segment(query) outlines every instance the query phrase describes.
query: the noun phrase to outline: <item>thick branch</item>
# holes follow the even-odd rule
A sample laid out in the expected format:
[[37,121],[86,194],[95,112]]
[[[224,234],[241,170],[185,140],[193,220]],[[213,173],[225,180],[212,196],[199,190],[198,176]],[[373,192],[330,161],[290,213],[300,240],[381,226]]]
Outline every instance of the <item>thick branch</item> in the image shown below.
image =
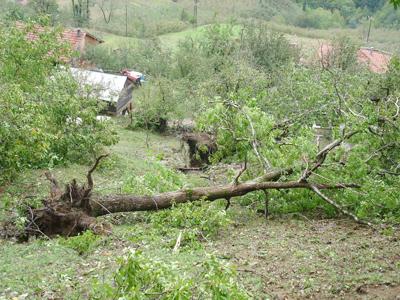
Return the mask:
[[92,173],[95,171],[98,166],[98,165],[102,159],[108,157],[109,155],[107,154],[99,156],[96,160],[95,163],[90,170],[89,170],[87,175],[88,189],[89,193],[93,188],[93,182]]

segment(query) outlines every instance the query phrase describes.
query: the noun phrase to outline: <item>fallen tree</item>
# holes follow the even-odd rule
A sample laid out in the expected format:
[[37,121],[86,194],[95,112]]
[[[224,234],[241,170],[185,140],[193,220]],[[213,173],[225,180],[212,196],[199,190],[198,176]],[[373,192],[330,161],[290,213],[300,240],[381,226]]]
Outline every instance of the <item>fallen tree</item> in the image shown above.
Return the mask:
[[[176,204],[199,200],[212,201],[219,199],[226,199],[228,209],[231,198],[245,195],[249,192],[288,189],[308,189],[314,191],[323,199],[360,223],[366,223],[356,218],[320,192],[321,190],[332,189],[357,188],[359,185],[342,183],[332,184],[311,183],[307,181],[311,173],[306,169],[300,179],[287,181],[281,180],[283,176],[292,174],[292,168],[271,171],[256,179],[240,183],[239,178],[246,170],[246,162],[231,184],[209,187],[201,187],[190,189],[185,189],[148,196],[124,195],[109,195],[105,196],[91,195],[94,186],[92,174],[105,154],[99,157],[87,175],[87,184],[79,185],[75,179],[66,186],[63,192],[58,182],[49,172],[45,174],[51,185],[50,198],[43,201],[43,208],[28,210],[28,222],[25,229],[26,239],[31,235],[44,235],[49,237],[57,235],[70,236],[76,235],[83,231],[90,229],[97,233],[104,233],[110,231],[110,226],[97,221],[96,217],[119,212],[149,211],[169,208]],[[341,144],[341,140],[336,140],[318,153],[313,170],[321,166],[328,152]]]
[[[67,236],[72,236],[89,229],[100,234],[111,230],[109,225],[98,221],[95,217],[122,212],[149,211],[169,208],[174,205],[192,201],[213,201],[219,199],[227,199],[226,209],[230,208],[230,198],[242,196],[255,191],[264,191],[266,197],[265,206],[265,215],[268,216],[268,190],[297,189],[308,189],[341,212],[361,224],[372,225],[368,222],[359,219],[353,214],[322,193],[322,190],[335,189],[358,188],[359,185],[351,183],[338,183],[334,184],[314,183],[309,181],[312,174],[323,165],[329,153],[336,148],[341,146],[343,142],[360,132],[355,131],[345,135],[341,138],[335,140],[318,152],[313,161],[305,161],[306,165],[302,173],[296,172],[291,168],[265,171],[264,175],[255,179],[243,182],[239,182],[240,177],[247,171],[247,157],[242,168],[238,173],[232,183],[224,185],[186,189],[154,195],[141,196],[135,195],[111,195],[101,196],[92,194],[94,186],[92,175],[99,163],[106,155],[99,156],[87,174],[87,182],[80,186],[75,179],[62,190],[58,182],[51,173],[46,173],[46,177],[50,182],[51,186],[49,199],[43,200],[43,208],[34,209],[29,208],[27,212],[27,223],[24,234],[24,240],[33,235],[44,235],[49,237],[58,235]],[[287,180],[292,176],[299,174],[299,180]]]

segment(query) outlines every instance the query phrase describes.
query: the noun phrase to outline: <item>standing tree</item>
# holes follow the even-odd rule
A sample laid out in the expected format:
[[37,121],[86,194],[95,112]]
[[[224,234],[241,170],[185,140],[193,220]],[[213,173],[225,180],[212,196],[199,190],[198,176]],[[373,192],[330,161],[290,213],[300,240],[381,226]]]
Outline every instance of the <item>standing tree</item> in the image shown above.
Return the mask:
[[[110,23],[113,11],[113,1],[111,0],[101,0],[100,4],[99,2],[99,7],[102,13],[104,21],[108,24]],[[108,2],[110,3],[107,3]]]
[[48,15],[52,17],[52,18],[56,17],[59,12],[59,7],[56,1],[54,0],[33,0],[30,4],[33,8],[36,14],[41,15]]
[[71,0],[73,15],[74,20],[75,24],[79,27],[83,25],[88,23],[90,19],[90,0]]

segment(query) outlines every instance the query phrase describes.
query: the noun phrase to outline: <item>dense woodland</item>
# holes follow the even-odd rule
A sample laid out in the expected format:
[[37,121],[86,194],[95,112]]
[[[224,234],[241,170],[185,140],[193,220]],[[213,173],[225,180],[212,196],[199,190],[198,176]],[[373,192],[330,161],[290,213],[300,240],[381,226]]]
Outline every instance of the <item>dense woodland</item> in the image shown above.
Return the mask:
[[[242,264],[237,273],[215,246],[219,238],[257,220],[256,228],[273,227],[271,219],[296,215],[310,223],[322,219],[345,220],[357,225],[367,240],[383,236],[387,251],[398,248],[398,225],[400,221],[400,61],[396,39],[387,73],[374,73],[357,61],[357,49],[370,45],[353,33],[367,25],[388,35],[387,41],[400,32],[399,1],[334,0],[330,1],[220,1],[161,1],[144,9],[142,1],[79,1],[32,0],[25,6],[13,1],[3,1],[0,16],[0,214],[2,242],[0,248],[7,263],[15,248],[38,253],[36,268],[46,270],[41,264],[45,249],[71,255],[70,261],[87,258],[91,270],[83,275],[60,275],[60,284],[42,285],[34,280],[24,286],[9,278],[0,297],[20,296],[41,298],[148,299],[280,299],[277,290],[268,289],[275,284],[264,280],[269,271]],[[100,69],[116,73],[127,68],[146,73],[146,82],[134,91],[134,110],[127,116],[114,117],[105,122],[95,119],[104,106],[89,89],[84,91],[68,70],[69,61],[85,60]],[[400,283],[398,260],[392,263],[393,253],[382,252],[394,269],[388,268],[379,279],[372,268],[363,271],[366,275],[330,288],[318,285],[320,277],[307,277],[296,289],[284,288],[290,298],[352,296],[364,285],[381,285],[386,279],[395,294]],[[206,144],[197,148],[197,156],[205,155],[207,165],[190,175],[182,173],[170,164],[176,157],[166,158],[169,149],[156,153],[151,143],[168,147],[167,137],[175,141],[187,134],[187,130],[194,134],[205,134],[213,139],[212,149]],[[64,26],[82,27],[104,37],[106,44],[88,49],[81,58],[57,37]],[[307,27],[308,38],[320,33],[332,49],[330,57],[318,57],[317,52],[292,41],[288,34],[302,34]],[[119,262],[99,259],[99,266],[92,262],[107,252],[120,256]],[[186,31],[176,42],[164,43],[169,34]],[[28,34],[37,30],[38,23],[47,30],[38,32],[35,40],[27,39]],[[372,257],[360,263],[379,264],[383,259]],[[166,123],[179,123],[178,129],[168,129]],[[181,129],[187,119],[195,127]],[[246,275],[262,280],[257,284],[248,280]],[[10,275],[8,263],[0,270]],[[391,297],[378,290],[378,298]],[[305,256],[287,254],[300,261]],[[15,21],[27,23],[22,30]],[[333,32],[339,33],[333,38],[324,38]],[[285,226],[291,222],[282,218],[280,222]],[[105,179],[97,184],[97,177]]]

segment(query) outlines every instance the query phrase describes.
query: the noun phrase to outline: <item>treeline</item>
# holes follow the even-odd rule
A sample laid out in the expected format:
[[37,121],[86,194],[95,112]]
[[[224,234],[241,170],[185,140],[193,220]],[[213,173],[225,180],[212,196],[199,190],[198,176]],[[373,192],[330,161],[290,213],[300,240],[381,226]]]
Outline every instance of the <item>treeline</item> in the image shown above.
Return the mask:
[[392,9],[395,2],[387,0],[331,0],[327,1],[319,0],[295,0],[302,8],[302,12],[298,17],[294,19],[293,24],[297,26],[324,29],[332,27],[348,27],[355,28],[364,22],[369,21],[372,17],[373,23],[376,27],[400,28],[400,11]]

